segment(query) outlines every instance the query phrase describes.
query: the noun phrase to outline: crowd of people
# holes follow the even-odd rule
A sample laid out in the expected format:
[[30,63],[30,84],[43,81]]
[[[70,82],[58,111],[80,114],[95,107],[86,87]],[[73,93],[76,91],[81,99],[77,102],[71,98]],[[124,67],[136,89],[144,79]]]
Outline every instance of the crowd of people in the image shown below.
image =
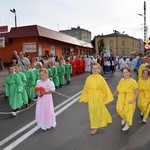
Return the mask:
[[[81,96],[79,102],[83,102],[88,103],[89,118],[90,122],[91,132],[92,135],[98,133],[98,129],[105,127],[110,123],[112,122],[112,118],[106,106],[106,104],[110,103],[114,98],[116,96],[118,96],[116,106],[116,110],[121,119],[121,125],[123,126],[122,131],[127,131],[133,123],[133,118],[136,107],[136,99],[137,101],[138,107],[140,111],[140,115],[142,118],[142,123],[146,125],[146,121],[150,114],[150,59],[149,55],[145,57],[139,57],[136,62],[135,64],[135,60],[131,62],[135,65],[130,65],[130,63],[129,62],[125,62],[127,58],[121,58],[122,63],[118,61],[118,66],[119,68],[122,72],[123,78],[121,78],[116,88],[115,92],[111,92],[107,84],[104,79],[101,75],[101,69],[100,64],[96,63],[92,65],[92,74],[87,77]],[[130,70],[137,70],[138,76],[138,80],[133,79],[131,75],[132,71]],[[141,61],[141,63],[137,68],[138,61]],[[107,65],[107,70],[108,72],[109,68]],[[108,62],[109,58],[107,58]],[[132,66],[131,68],[129,67]]]
[[[80,102],[87,102],[89,106],[89,113],[91,130],[91,134],[97,133],[99,128],[107,126],[107,124],[112,122],[112,118],[108,110],[105,105],[112,101],[114,96],[118,95],[117,105],[116,108],[117,112],[122,119],[121,125],[125,125],[122,129],[122,131],[127,131],[132,124],[132,120],[134,113],[136,104],[136,100],[138,97],[138,105],[141,112],[140,114],[143,118],[143,123],[145,123],[150,111],[150,99],[149,101],[150,93],[150,56],[145,57],[139,56],[127,58],[128,57],[116,57],[112,54],[109,56],[101,55],[85,56],[72,56],[68,57],[48,55],[41,57],[30,58],[29,55],[25,55],[23,52],[19,52],[19,55],[15,50],[11,62],[12,62],[9,68],[9,74],[5,79],[5,94],[7,98],[8,96],[10,106],[12,109],[12,115],[16,116],[20,108],[24,107],[26,108],[30,106],[31,102],[37,98],[36,113],[36,119],[38,126],[44,130],[51,128],[56,126],[56,122],[55,118],[52,94],[57,88],[61,88],[65,85],[70,84],[71,78],[76,75],[79,75],[86,72],[91,73],[87,78],[81,95]],[[113,94],[109,88],[105,79],[109,79],[110,76],[115,74],[116,69],[120,69],[123,73],[123,78],[119,82],[116,88],[116,90]],[[131,78],[131,73],[133,70],[137,71],[139,77],[137,81]],[[41,87],[44,88],[44,91],[39,91],[41,94],[39,96],[35,90],[38,86],[39,90]],[[46,110],[48,111],[41,111]]]
[[123,77],[119,82],[116,88],[116,90],[113,95],[104,79],[100,74],[100,66],[98,63],[94,63],[92,67],[92,74],[88,77],[87,77],[83,90],[80,100],[80,102],[87,102],[88,104],[89,115],[90,121],[91,133],[92,135],[97,133],[99,128],[106,127],[107,125],[108,124],[112,122],[112,118],[107,108],[106,109],[106,105],[114,99],[113,96],[118,96],[116,107],[116,110],[118,114],[122,120],[120,125],[123,125],[122,131],[126,131],[129,130],[130,126],[132,126],[133,118],[136,106],[136,99],[138,99],[138,106],[140,111],[140,115],[142,118],[142,123],[146,124],[146,120],[148,117],[150,113],[150,68],[148,64],[143,69],[141,74],[142,74],[141,78],[137,81],[132,78],[131,75],[131,70],[125,66],[122,70]]

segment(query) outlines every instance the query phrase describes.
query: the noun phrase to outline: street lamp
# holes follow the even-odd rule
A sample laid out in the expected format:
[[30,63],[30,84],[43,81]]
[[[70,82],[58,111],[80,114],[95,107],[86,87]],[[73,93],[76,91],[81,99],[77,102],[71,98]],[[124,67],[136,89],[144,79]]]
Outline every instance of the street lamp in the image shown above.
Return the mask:
[[17,27],[17,23],[16,10],[14,9],[10,9],[11,12],[15,14],[15,27]]

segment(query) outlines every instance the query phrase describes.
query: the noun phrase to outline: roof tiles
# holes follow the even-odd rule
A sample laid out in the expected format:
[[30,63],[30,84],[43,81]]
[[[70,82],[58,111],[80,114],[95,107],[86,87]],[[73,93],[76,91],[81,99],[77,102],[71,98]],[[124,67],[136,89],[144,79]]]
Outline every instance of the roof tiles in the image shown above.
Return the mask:
[[92,47],[91,43],[88,43],[77,39],[77,38],[67,35],[66,34],[51,30],[47,28],[42,27],[37,25],[32,25],[30,26],[26,26],[11,28],[10,32],[5,34],[4,35],[8,38],[14,38],[25,37],[29,37],[38,36],[47,38],[56,40],[67,43],[76,45],[84,47],[92,48]]

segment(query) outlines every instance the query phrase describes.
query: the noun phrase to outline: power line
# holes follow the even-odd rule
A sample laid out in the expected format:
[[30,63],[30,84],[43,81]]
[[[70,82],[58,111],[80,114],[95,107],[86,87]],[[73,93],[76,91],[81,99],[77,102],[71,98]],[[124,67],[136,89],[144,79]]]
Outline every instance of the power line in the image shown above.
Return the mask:
[[134,14],[140,11],[140,10],[137,11],[126,15],[112,20],[99,24],[89,27],[87,28],[95,28],[99,26],[100,26],[113,22],[124,18]]

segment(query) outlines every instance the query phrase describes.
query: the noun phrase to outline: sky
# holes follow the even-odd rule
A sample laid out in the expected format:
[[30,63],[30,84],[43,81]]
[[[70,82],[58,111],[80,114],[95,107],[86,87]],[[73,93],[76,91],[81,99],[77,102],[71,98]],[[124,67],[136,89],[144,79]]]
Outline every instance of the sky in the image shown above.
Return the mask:
[[[70,28],[80,26],[80,28],[90,31],[92,35],[92,37],[103,34],[103,35],[110,34],[115,30],[133,37],[143,39],[144,37],[144,17],[137,14],[144,15],[144,11],[143,7],[144,3],[144,0],[0,0],[0,26],[8,25],[9,29],[15,26],[15,15],[9,9],[15,9],[17,17],[17,26],[38,25],[48,28],[55,31],[72,29]],[[150,1],[148,0],[146,2],[146,24],[150,29]],[[150,30],[148,30],[148,38],[149,34]]]

